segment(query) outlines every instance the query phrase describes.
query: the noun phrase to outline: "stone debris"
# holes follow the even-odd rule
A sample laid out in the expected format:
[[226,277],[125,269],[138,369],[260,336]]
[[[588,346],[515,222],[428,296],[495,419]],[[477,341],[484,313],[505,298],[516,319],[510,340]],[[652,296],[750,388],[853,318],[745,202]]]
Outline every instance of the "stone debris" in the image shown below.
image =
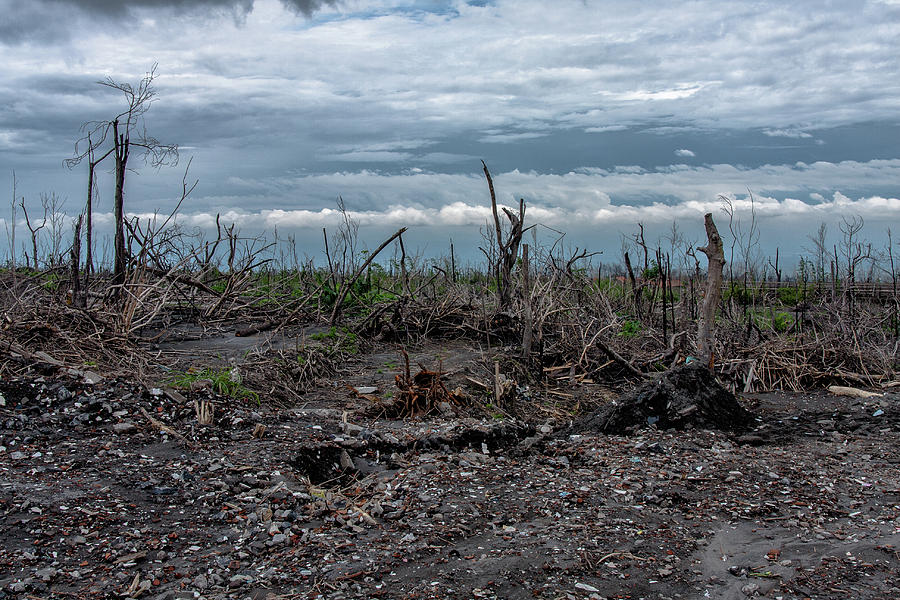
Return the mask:
[[[900,469],[896,453],[900,431],[894,396],[878,399],[884,414],[874,420],[868,399],[804,400],[772,395],[754,400],[754,413],[766,416],[752,432],[761,442],[744,444],[730,432],[695,427],[687,431],[644,428],[627,437],[590,431],[555,433],[552,426],[456,417],[404,421],[355,418],[353,411],[312,409],[274,411],[256,405],[218,403],[215,424],[199,426],[193,405],[112,377],[90,385],[76,377],[0,379],[5,405],[0,412],[0,565],[0,597],[203,599],[250,598],[594,598],[900,598]],[[190,445],[141,418],[142,409],[189,441]],[[260,423],[266,426],[264,437],[251,434]]]

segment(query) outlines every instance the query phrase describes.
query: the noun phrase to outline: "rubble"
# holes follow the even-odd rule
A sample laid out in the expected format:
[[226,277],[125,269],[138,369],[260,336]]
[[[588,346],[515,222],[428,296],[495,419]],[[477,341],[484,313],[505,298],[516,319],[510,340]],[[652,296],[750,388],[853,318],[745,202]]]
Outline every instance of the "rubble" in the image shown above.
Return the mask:
[[760,445],[743,444],[732,432],[695,426],[684,431],[643,427],[625,436],[562,430],[552,424],[440,414],[414,421],[367,417],[367,400],[347,397],[343,385],[314,405],[284,411],[216,398],[215,422],[201,426],[194,405],[200,390],[181,400],[114,376],[90,385],[74,374],[42,375],[35,373],[0,380],[6,407],[0,407],[0,598],[26,597],[93,598],[469,598],[668,598],[815,597],[890,598],[900,596],[900,468],[896,455],[900,429],[896,395],[850,401],[828,395],[752,396],[750,406],[761,419],[747,433],[760,437]]

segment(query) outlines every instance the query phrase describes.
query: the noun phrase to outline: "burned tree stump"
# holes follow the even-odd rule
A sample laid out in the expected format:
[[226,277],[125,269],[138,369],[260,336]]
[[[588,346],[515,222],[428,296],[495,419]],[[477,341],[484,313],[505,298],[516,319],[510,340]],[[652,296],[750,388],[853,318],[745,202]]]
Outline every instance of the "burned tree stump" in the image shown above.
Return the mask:
[[753,421],[753,415],[741,406],[733,394],[716,381],[714,374],[704,365],[683,365],[667,372],[657,379],[644,384],[615,402],[600,408],[575,426],[577,430],[623,435],[651,425],[663,429],[706,428],[736,432],[746,429]]

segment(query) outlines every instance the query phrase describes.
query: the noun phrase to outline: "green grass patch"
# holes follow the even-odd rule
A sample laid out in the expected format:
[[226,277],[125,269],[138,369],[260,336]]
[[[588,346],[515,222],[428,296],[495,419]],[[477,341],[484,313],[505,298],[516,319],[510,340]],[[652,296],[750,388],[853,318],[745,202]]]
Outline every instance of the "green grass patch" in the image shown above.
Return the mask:
[[332,326],[328,331],[313,334],[309,336],[310,340],[321,342],[331,350],[339,352],[343,354],[357,355],[361,352],[359,336],[351,331],[346,327],[339,327]]
[[209,381],[211,389],[217,394],[243,400],[252,400],[259,404],[260,398],[258,393],[245,387],[240,381],[233,378],[230,369],[226,368],[219,370],[206,367],[201,369],[196,369],[192,367],[186,371],[175,375],[167,382],[175,388],[190,390],[197,382]]
[[641,332],[643,328],[641,323],[638,321],[629,319],[624,321],[618,335],[623,338],[629,339],[638,336]]

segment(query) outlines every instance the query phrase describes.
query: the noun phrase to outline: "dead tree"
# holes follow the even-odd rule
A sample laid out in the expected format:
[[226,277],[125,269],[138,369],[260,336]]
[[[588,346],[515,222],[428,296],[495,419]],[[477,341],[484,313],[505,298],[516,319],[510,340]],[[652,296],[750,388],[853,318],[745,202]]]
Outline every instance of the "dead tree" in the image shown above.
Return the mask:
[[73,168],[80,163],[83,159],[87,159],[88,167],[88,179],[85,214],[86,249],[85,256],[85,286],[89,286],[89,278],[93,270],[93,201],[96,184],[96,167],[114,151],[112,147],[97,157],[96,148],[90,130],[86,137],[86,148],[82,153],[78,153],[78,142],[76,146],[76,156],[65,161],[66,167]]
[[494,268],[500,300],[500,311],[505,310],[508,306],[512,297],[512,271],[518,258],[518,252],[522,237],[527,229],[523,229],[525,210],[524,199],[520,199],[518,213],[517,215],[505,207],[501,208],[510,222],[510,229],[505,239],[499,216],[495,192],[491,176],[485,163],[482,160],[483,168],[489,187],[498,254]]
[[[122,285],[125,281],[129,253],[125,240],[124,189],[125,177],[132,148],[137,148],[142,154],[144,161],[154,167],[178,164],[178,150],[176,145],[163,144],[146,133],[144,116],[156,98],[156,91],[153,86],[157,65],[155,64],[136,86],[116,81],[109,77],[98,84],[122,92],[128,107],[109,121],[97,121],[85,123],[82,127],[85,136],[76,143],[75,156],[65,162],[70,169],[87,159],[89,166],[88,203],[92,198],[94,168],[111,153],[115,158],[114,228],[114,256],[113,285]],[[89,215],[86,235],[92,235]]]
[[707,239],[707,246],[697,248],[708,257],[708,271],[705,294],[699,319],[698,336],[699,357],[712,369],[714,365],[715,315],[722,296],[722,289],[723,271],[725,263],[723,244],[710,212],[704,216]]
[[[26,226],[30,232],[32,247],[32,255],[33,271],[39,271],[38,257],[39,255],[38,249],[39,231],[45,227],[47,223],[48,205],[46,201],[46,196],[42,194],[41,198],[43,211],[42,221],[40,225],[32,224],[25,205],[24,196],[20,202],[20,206],[24,214]],[[26,253],[25,261],[27,266],[28,261]]]
[[7,235],[9,243],[9,260],[10,268],[14,278],[16,273],[16,235],[17,207],[17,180],[15,170],[12,173],[12,198],[10,206],[11,217],[9,222],[6,225]]
[[79,215],[73,228],[73,243],[70,250],[71,266],[71,300],[74,307],[86,307],[86,296],[82,295],[81,282],[79,270],[80,266],[81,232],[84,215]]

